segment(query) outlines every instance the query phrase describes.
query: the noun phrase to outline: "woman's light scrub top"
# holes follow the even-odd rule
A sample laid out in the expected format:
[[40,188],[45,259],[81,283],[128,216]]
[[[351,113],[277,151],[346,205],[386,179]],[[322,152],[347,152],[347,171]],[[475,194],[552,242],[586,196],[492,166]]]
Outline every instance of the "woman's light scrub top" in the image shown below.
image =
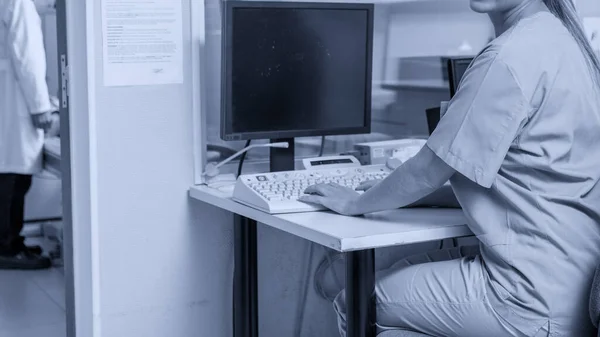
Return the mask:
[[487,276],[487,292],[494,310],[526,335],[534,335],[533,327],[549,322],[551,332],[578,331],[577,336],[586,336],[593,331],[587,310],[593,271],[600,261],[600,100],[583,54],[572,36],[559,19],[546,11],[523,20],[489,44],[475,59],[463,78],[458,91],[427,143],[430,149],[458,172],[449,181],[467,217],[469,227],[479,239],[482,259]]

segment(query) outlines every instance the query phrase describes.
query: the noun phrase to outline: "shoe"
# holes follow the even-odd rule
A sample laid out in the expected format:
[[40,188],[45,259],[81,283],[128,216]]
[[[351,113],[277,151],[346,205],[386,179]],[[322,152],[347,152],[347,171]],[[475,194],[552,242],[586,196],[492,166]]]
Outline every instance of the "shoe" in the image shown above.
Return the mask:
[[36,255],[40,255],[43,253],[43,249],[38,245],[34,245],[30,246],[25,245],[25,238],[21,236],[15,240],[14,240],[12,244],[12,248],[14,252],[27,251],[32,254]]
[[23,250],[15,254],[0,254],[0,269],[8,269],[29,270],[46,269],[51,267],[51,261],[49,258],[29,252],[29,250]]
[[43,251],[43,250],[40,246],[36,245],[32,245],[34,246],[25,246],[25,249],[30,253],[36,255],[42,255]]

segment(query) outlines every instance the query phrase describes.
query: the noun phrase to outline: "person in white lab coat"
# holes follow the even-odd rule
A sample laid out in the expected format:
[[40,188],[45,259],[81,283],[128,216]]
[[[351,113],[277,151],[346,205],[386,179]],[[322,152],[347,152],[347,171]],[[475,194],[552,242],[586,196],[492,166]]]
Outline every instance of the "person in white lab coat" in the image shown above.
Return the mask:
[[[30,269],[47,268],[51,264],[48,258],[42,256],[40,247],[27,247],[24,243],[24,239],[20,234],[23,224],[25,196],[30,187],[33,175],[40,172],[42,168],[42,152],[44,140],[44,132],[52,127],[54,113],[57,109],[56,102],[49,93],[46,81],[46,62],[41,19],[37,11],[35,2],[31,0],[1,0],[0,5],[0,269]],[[48,3],[36,4],[43,9]]]

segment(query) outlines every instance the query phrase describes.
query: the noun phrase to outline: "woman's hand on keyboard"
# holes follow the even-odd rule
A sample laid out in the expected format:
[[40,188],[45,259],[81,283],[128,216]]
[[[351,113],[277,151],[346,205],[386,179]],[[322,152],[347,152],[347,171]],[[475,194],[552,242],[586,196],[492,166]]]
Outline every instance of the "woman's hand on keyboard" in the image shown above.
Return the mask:
[[350,216],[359,215],[357,204],[359,196],[359,193],[349,188],[333,183],[331,183],[309,186],[304,193],[309,195],[301,196],[297,201],[321,205],[337,213]]
[[358,191],[366,191],[368,190],[383,180],[377,179],[379,180],[372,180],[366,181],[360,184],[355,190]]

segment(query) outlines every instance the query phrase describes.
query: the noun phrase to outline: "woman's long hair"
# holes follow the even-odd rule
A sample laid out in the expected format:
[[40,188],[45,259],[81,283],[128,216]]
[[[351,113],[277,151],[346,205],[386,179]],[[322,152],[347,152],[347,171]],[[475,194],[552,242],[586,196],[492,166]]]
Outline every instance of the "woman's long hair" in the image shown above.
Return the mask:
[[551,12],[562,21],[563,25],[568,29],[580,47],[586,59],[592,75],[599,88],[600,88],[600,61],[597,55],[596,55],[590,42],[587,38],[580,18],[578,14],[575,6],[572,0],[544,0],[544,2]]

